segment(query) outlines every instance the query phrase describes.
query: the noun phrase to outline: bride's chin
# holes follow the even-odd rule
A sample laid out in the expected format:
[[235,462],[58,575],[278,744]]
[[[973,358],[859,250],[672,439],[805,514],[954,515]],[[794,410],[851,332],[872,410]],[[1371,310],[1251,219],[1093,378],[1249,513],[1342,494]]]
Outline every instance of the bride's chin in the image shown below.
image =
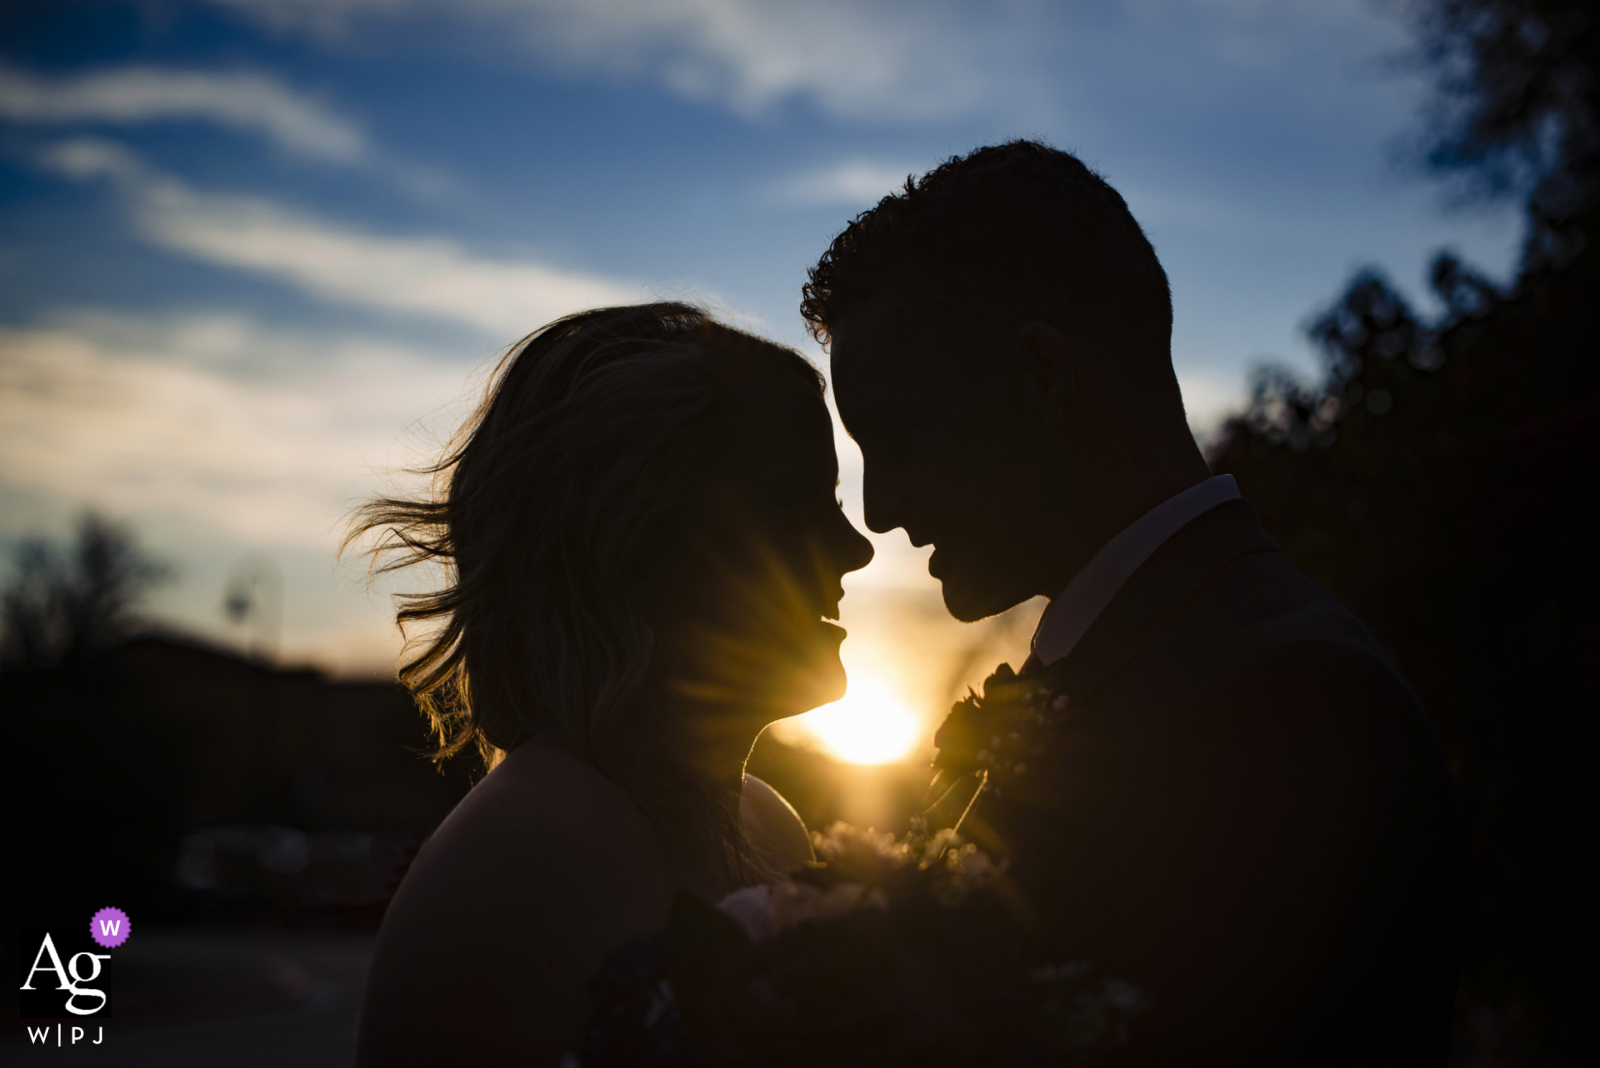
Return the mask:
[[808,665],[797,674],[778,710],[781,719],[797,716],[839,700],[844,696],[847,686],[845,669],[835,653],[830,659]]
[[833,703],[843,698],[847,689],[848,682],[845,670],[836,654],[829,662],[819,666],[810,695],[812,700],[803,711],[808,711],[821,706]]

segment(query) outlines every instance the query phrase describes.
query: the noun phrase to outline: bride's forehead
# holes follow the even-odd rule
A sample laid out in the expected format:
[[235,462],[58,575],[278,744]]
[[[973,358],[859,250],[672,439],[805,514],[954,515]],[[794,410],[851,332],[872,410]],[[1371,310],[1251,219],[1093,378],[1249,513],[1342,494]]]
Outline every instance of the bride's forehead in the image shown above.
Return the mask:
[[761,382],[745,382],[731,390],[724,400],[720,442],[722,466],[730,475],[762,479],[793,478],[826,478],[830,483],[836,476],[836,462],[832,445],[832,424],[820,392],[797,373],[768,376]]
[[727,430],[754,440],[778,434],[814,433],[819,427],[826,428],[829,420],[821,389],[795,357],[794,363],[762,354],[722,378],[718,406],[722,412],[722,423]]

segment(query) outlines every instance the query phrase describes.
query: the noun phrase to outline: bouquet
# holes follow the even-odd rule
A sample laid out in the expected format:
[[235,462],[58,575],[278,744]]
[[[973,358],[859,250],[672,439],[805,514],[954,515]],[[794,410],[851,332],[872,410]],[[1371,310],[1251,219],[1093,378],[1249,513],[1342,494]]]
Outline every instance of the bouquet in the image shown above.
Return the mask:
[[961,1065],[1092,1064],[1102,1052],[1124,1041],[1144,998],[1130,984],[1099,975],[1084,961],[1041,959],[1035,934],[999,866],[951,830],[932,833],[916,826],[904,839],[838,823],[825,835],[813,835],[820,862],[777,883],[739,890],[714,907],[685,894],[675,901],[666,931],[633,941],[610,957],[591,987],[597,1006],[581,1048],[565,1063],[584,1068],[843,1068],[904,1063],[930,1068]]

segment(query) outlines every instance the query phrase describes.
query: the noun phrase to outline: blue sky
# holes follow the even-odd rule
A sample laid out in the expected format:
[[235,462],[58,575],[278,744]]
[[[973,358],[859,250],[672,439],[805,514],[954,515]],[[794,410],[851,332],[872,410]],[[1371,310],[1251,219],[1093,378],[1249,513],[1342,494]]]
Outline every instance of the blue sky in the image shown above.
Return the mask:
[[[1312,367],[1299,327],[1361,264],[1377,264],[1422,302],[1425,263],[1446,246],[1504,278],[1514,261],[1520,224],[1511,208],[1449,213],[1436,188],[1395,163],[1396,146],[1417,133],[1425,81],[1400,69],[1404,26],[1361,0],[910,3],[743,0],[159,0],[133,2],[9,4],[0,16],[0,538],[60,533],[85,505],[131,520],[179,573],[156,601],[163,619],[235,642],[219,608],[228,568],[245,552],[267,552],[286,572],[283,655],[349,673],[390,670],[396,646],[384,597],[365,594],[357,569],[332,563],[340,516],[453,429],[500,347],[552,317],[592,303],[675,295],[707,300],[737,322],[816,355],[796,312],[803,272],[845,221],[911,172],[986,142],[1028,134],[1076,151],[1122,189],[1167,267],[1176,297],[1175,360],[1199,432],[1241,397],[1249,368],[1265,359]],[[975,635],[937,617],[937,590],[900,534],[879,538],[880,561],[851,581],[859,656],[905,665],[910,645],[946,652],[970,646]],[[846,505],[854,512],[857,459],[843,442]]]

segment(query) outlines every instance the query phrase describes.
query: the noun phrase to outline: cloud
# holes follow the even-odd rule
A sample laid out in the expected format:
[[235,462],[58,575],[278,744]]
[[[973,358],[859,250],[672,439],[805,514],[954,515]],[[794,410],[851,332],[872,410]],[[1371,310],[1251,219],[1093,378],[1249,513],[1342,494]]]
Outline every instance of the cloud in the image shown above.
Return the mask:
[[1041,0],[691,0],[210,0],[278,33],[304,35],[329,46],[357,40],[367,48],[380,30],[426,33],[443,21],[467,33],[520,47],[559,72],[655,82],[678,95],[753,116],[787,100],[804,100],[833,115],[856,118],[929,120],[981,115],[1030,129],[1062,128],[1074,82],[1104,89],[1108,73],[1138,71],[1140,83],[1181,77],[1194,55],[1208,53],[1235,67],[1282,65],[1301,47],[1326,48],[1328,33],[1377,22],[1368,5],[1357,0],[1130,0],[1119,3],[1056,4]]
[[775,203],[794,206],[867,206],[903,186],[908,176],[919,172],[914,167],[891,165],[864,160],[843,160],[831,166],[776,183],[769,191],[769,199]]
[[[1081,129],[1105,109],[1103,93],[1125,81],[1127,93],[1161,91],[1204,96],[1209,87],[1195,80],[1197,57],[1241,70],[1285,67],[1303,74],[1308,54],[1329,55],[1330,35],[1372,36],[1372,26],[1384,24],[1385,49],[1403,44],[1402,26],[1361,0],[1144,0],[1067,4],[1036,0],[669,0],[209,0],[277,33],[305,36],[327,46],[355,43],[368,50],[380,36],[426,35],[429,46],[451,38],[505,44],[536,56],[549,69],[580,75],[651,82],[679,95],[754,116],[786,101],[803,100],[832,115],[852,118],[938,120],[973,116],[1004,120],[1008,132]],[[1300,85],[1296,92],[1321,91],[1318,85]]]
[[265,136],[294,154],[346,164],[364,161],[372,154],[368,139],[357,125],[268,75],[249,71],[221,72],[190,71],[150,67],[126,67],[62,79],[42,79],[12,67],[0,66],[0,119],[33,124],[91,123],[135,124],[179,120],[206,120],[240,132]]
[[199,528],[246,540],[308,545],[323,543],[353,500],[378,486],[374,470],[388,467],[403,428],[466,391],[469,376],[463,367],[369,339],[309,337],[270,332],[236,316],[192,316],[161,322],[104,314],[37,327],[0,329],[0,480],[6,491],[89,500],[118,514],[162,513],[181,516]]
[[204,193],[150,168],[121,145],[98,139],[79,139],[51,145],[41,156],[43,166],[78,181],[109,177],[127,196],[135,225],[154,245],[204,261],[281,280],[321,300],[390,312],[427,314],[455,321],[508,341],[560,316],[588,307],[638,301],[639,288],[535,261],[482,258],[450,239],[374,234],[323,219],[262,198]]
[[[335,550],[345,514],[372,493],[416,488],[400,471],[437,457],[442,443],[469,410],[486,370],[367,336],[306,334],[268,329],[238,314],[196,314],[156,318],[109,312],[75,312],[27,328],[0,328],[0,536],[13,537],[55,526],[85,504],[134,521],[155,555],[177,565],[178,582],[158,592],[151,609],[168,623],[226,641],[238,636],[220,628],[219,600],[228,564],[246,547],[267,551],[285,567],[285,655],[351,671],[392,664],[397,642],[385,597],[363,595],[358,561],[336,570]],[[428,579],[421,574],[385,586],[404,590]]]
[[1056,20],[1049,5],[1027,0],[994,0],[981,6],[952,0],[926,0],[913,8],[893,0],[429,0],[211,0],[281,32],[305,34],[328,43],[353,37],[380,20],[440,18],[480,23],[514,39],[556,68],[587,74],[655,80],[681,96],[715,102],[742,113],[754,114],[788,98],[805,98],[836,115],[922,119],[941,118],[999,108],[1013,115],[1044,100],[1047,32]]

